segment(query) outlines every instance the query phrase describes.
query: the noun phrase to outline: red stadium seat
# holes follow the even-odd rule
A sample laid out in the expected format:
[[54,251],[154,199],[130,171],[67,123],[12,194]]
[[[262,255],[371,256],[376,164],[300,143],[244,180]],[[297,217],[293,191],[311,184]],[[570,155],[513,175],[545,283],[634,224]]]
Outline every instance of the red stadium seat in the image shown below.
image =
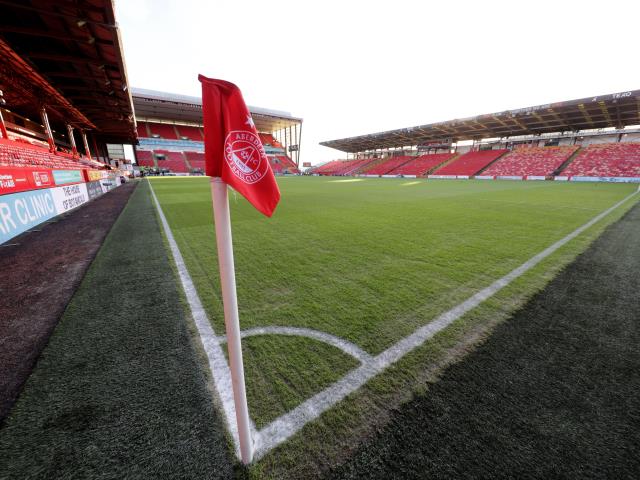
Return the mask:
[[264,146],[269,146],[277,148],[283,148],[283,146],[274,138],[272,134],[266,133],[259,133],[259,136],[261,141]]
[[145,122],[138,122],[137,125],[137,129],[138,137],[141,138],[149,137],[149,135],[147,131],[147,127]]
[[499,150],[488,150],[467,152],[449,163],[434,171],[433,174],[438,175],[450,175],[473,176],[492,162],[509,151],[505,149]]
[[386,160],[381,163],[375,164],[368,168],[363,169],[361,173],[369,175],[382,175],[389,174],[393,170],[408,162],[415,157],[405,156],[396,156],[398,157],[393,157]]
[[178,173],[190,173],[185,161],[185,158],[181,152],[175,152],[163,150],[156,150],[155,153],[161,154],[165,156],[164,160],[158,159],[157,163],[159,168],[163,169],[167,169],[173,172]]
[[155,168],[156,167],[154,158],[152,152],[148,151],[140,150],[136,150],[136,156],[138,165],[142,166]]
[[61,153],[57,154],[50,153],[47,149],[38,146],[6,139],[0,139],[0,166],[11,167],[30,167],[34,166],[55,169],[72,169],[85,168],[88,166],[75,159],[70,155]]
[[550,176],[567,160],[571,157],[578,148],[574,146],[556,146],[554,147],[523,147],[517,148],[500,159],[491,165],[483,173],[484,175],[501,176]]
[[576,157],[560,174],[564,176],[614,177],[640,177],[640,143],[617,143],[613,144],[596,144],[590,145],[583,149]]
[[205,171],[205,160],[204,153],[196,152],[192,152],[186,151],[184,153],[188,163],[191,167],[191,169],[195,169],[199,170],[203,172]]
[[454,154],[448,153],[442,153],[440,154],[429,154],[418,156],[389,172],[390,175],[421,175],[426,173],[450,159],[454,156]]
[[175,128],[177,129],[179,137],[184,137],[189,140],[203,142],[204,140],[203,136],[201,132],[200,128],[194,126],[176,125]]
[[368,165],[377,159],[365,158],[366,159],[350,160],[337,160],[329,162],[313,170],[313,173],[324,175],[333,175],[337,176],[358,174]]
[[148,123],[149,129],[152,135],[158,135],[160,138],[174,140],[178,140],[179,138],[176,133],[174,125],[170,124]]

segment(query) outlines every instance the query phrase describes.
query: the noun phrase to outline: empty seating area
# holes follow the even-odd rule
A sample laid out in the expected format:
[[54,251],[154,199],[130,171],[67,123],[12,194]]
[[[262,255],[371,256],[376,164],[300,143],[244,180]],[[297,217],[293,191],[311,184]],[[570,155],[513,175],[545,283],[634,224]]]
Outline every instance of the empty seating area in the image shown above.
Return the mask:
[[348,170],[354,166],[360,160],[334,160],[323,165],[314,170],[313,174],[314,173],[322,175],[340,175],[336,172],[339,172]]
[[192,152],[186,151],[184,153],[188,163],[192,169],[196,169],[200,170],[204,172],[205,168],[205,158],[204,153],[196,152]]
[[388,159],[380,163],[374,165],[369,168],[363,169],[361,173],[368,175],[384,175],[399,167],[410,160],[415,157],[405,156],[396,156]]
[[556,146],[554,147],[524,147],[518,148],[509,153],[490,166],[483,173],[483,175],[504,176],[549,176],[563,164],[579,148],[575,146]]
[[284,155],[277,155],[276,157],[287,171],[287,172],[292,173],[296,173],[294,174],[300,173],[299,170],[293,160],[288,157]]
[[473,151],[465,153],[451,162],[434,171],[434,175],[450,175],[473,176],[509,150],[504,149],[494,150]]
[[69,155],[51,153],[46,149],[32,145],[5,139],[0,139],[0,166],[5,167],[44,167],[54,169],[72,169],[85,168],[86,166],[73,158]]
[[611,177],[640,177],[640,143],[617,143],[613,144],[596,144],[590,145],[583,149],[561,173],[561,175],[572,176]]
[[152,152],[140,150],[136,150],[136,154],[137,162],[140,166],[155,168],[155,161]]
[[269,146],[277,148],[283,148],[282,144],[275,139],[272,134],[266,133],[259,133],[259,137],[261,141],[264,146]]
[[426,173],[452,158],[454,154],[448,153],[443,153],[439,154],[433,154],[421,155],[389,172],[390,175],[421,175]]
[[185,159],[182,152],[175,152],[160,150],[154,152],[161,155],[164,155],[164,160],[157,157],[157,162],[158,168],[170,170],[171,172],[180,173],[188,173],[189,171],[186,164]]
[[136,127],[137,131],[138,137],[141,138],[149,137],[149,133],[147,131],[147,124],[143,122],[138,122]]
[[343,162],[342,168],[339,169],[333,174],[342,176],[347,175],[353,175],[359,172],[364,167],[373,161],[373,159],[366,158],[364,159],[354,160],[346,162],[347,163]]
[[284,174],[286,170],[285,166],[283,164],[277,157],[269,156],[269,160],[272,171],[276,174]]
[[170,124],[148,123],[148,127],[152,136],[157,135],[161,138],[171,140],[178,140],[179,138],[176,133],[174,125]]
[[204,138],[200,128],[193,126],[179,125],[174,126],[178,132],[180,139],[185,139],[194,141],[203,142]]

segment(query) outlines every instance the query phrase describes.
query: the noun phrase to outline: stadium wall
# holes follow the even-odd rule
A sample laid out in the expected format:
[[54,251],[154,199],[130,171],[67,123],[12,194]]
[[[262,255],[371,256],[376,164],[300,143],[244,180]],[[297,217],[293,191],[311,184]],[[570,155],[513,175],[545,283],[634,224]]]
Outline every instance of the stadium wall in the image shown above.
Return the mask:
[[[91,175],[86,171],[28,169],[28,172],[19,172],[7,173],[4,168],[0,172],[0,192],[5,192],[13,187],[15,193],[8,193],[0,196],[0,245],[44,222],[76,208],[100,196],[116,187],[120,183],[115,174],[104,171],[92,171]],[[35,178],[46,179],[33,189],[23,188],[30,181]]]

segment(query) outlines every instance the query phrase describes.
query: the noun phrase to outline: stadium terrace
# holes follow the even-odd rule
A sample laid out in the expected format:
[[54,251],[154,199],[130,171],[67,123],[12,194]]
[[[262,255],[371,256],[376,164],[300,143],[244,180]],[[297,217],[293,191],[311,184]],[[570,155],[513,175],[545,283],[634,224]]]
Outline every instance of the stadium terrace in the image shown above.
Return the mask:
[[[139,143],[136,147],[136,156],[138,165],[153,173],[183,175],[193,174],[198,175],[204,173],[204,134],[202,126],[202,105],[201,98],[184,95],[133,88],[133,103],[135,108]],[[300,174],[300,162],[302,124],[303,120],[285,112],[250,106],[249,110],[272,169],[276,175],[293,175]]]
[[640,91],[636,90],[518,109],[466,118],[324,142],[320,144],[348,153],[347,161],[336,161],[315,167],[310,172],[323,175],[411,176],[439,179],[446,178],[465,179],[469,178],[526,179],[537,180],[552,179],[582,181],[607,181],[640,182]]

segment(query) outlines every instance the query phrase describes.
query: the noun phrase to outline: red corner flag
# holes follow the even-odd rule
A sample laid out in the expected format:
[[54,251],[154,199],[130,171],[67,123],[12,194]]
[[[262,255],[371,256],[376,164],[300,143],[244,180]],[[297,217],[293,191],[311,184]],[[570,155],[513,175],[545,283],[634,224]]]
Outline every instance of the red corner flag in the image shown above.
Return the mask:
[[199,80],[202,84],[202,100],[204,121],[206,174],[212,177],[221,177],[223,181],[246,198],[255,208],[268,217],[272,215],[280,199],[280,192],[264,149],[250,114],[238,87],[230,82],[208,78],[199,74]]

